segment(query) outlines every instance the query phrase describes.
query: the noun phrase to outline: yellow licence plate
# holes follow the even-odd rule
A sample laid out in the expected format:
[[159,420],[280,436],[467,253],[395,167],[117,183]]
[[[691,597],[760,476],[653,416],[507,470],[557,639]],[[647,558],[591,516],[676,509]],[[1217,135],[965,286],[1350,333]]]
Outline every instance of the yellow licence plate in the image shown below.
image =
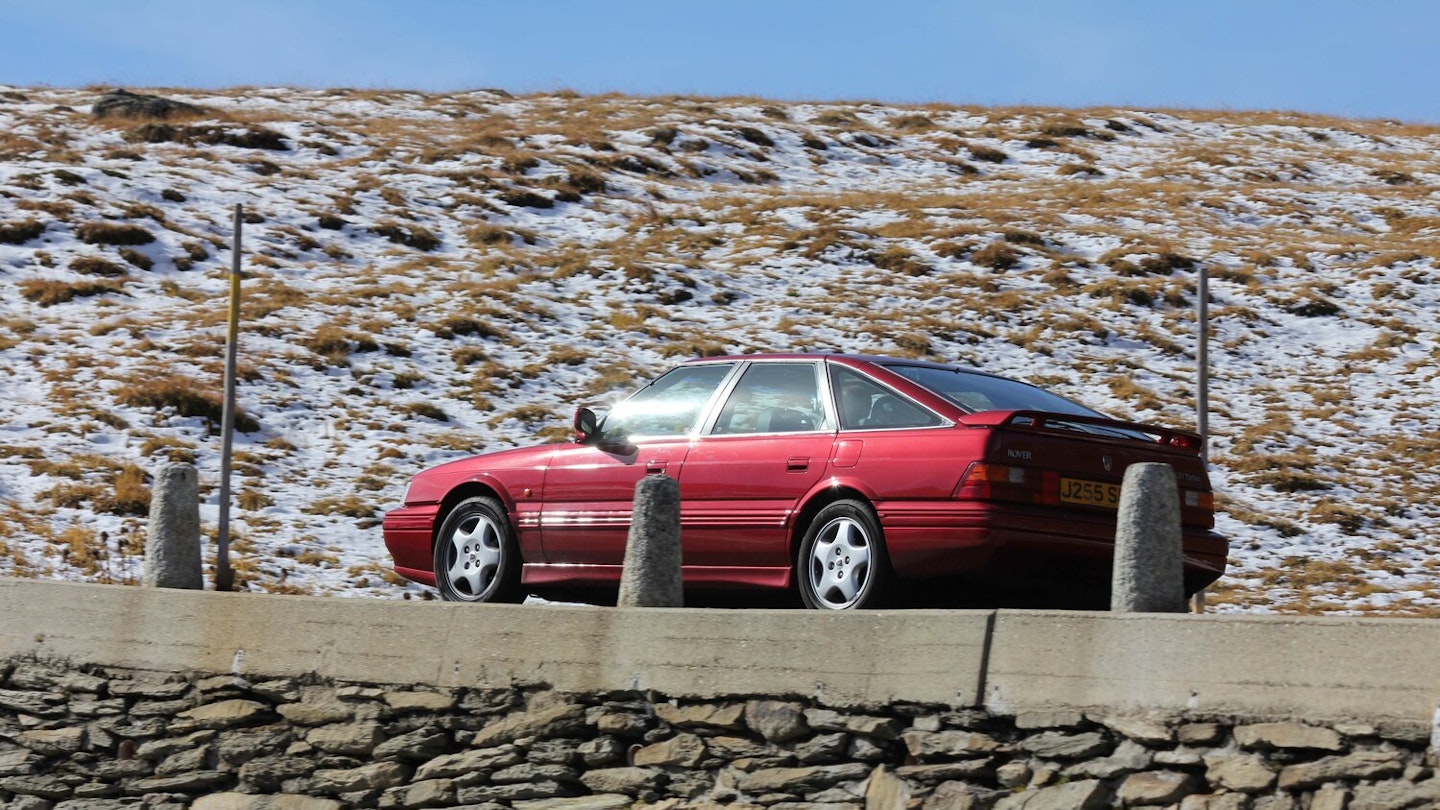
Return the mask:
[[1119,484],[1108,483],[1061,477],[1060,482],[1060,498],[1061,502],[1080,504],[1114,509],[1118,507],[1121,489]]

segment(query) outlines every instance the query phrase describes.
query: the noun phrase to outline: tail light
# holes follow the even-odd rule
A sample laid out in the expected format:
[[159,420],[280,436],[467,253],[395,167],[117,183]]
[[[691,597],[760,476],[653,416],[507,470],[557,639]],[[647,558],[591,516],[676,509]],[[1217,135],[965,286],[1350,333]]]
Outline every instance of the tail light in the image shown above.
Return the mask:
[[1180,434],[1172,434],[1167,437],[1162,436],[1160,442],[1169,446],[1189,450],[1199,450],[1200,444],[1198,437]]
[[956,498],[976,500],[996,500],[1053,505],[1059,505],[1059,477],[1057,473],[1026,467],[979,462],[974,462],[967,469],[955,493]]
[[1214,527],[1214,497],[1213,492],[1187,489],[1181,488],[1181,506],[1182,522],[1212,528]]

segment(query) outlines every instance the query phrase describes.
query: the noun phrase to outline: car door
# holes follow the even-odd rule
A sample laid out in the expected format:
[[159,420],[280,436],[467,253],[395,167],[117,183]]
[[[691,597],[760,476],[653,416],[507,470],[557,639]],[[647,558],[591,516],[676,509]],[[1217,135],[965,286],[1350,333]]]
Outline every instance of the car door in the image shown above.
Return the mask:
[[735,369],[735,363],[709,363],[681,366],[665,374],[616,407],[603,422],[599,439],[594,443],[568,445],[557,450],[545,475],[541,496],[540,534],[545,561],[551,564],[621,565],[632,514],[635,485],[647,474],[664,474],[678,479],[696,430],[725,379]]
[[822,396],[819,363],[800,361],[767,361],[747,363],[705,432],[691,445],[681,476],[683,554],[685,566],[730,567],[787,567],[789,523],[800,499],[824,474],[834,438],[834,419]]
[[866,482],[881,500],[939,498],[947,497],[958,482],[963,466],[957,467],[947,455],[950,446],[934,440],[927,432],[949,426],[942,417],[892,389],[852,369],[832,364],[830,382],[839,413],[840,429],[832,459],[832,471],[838,476],[854,476]]

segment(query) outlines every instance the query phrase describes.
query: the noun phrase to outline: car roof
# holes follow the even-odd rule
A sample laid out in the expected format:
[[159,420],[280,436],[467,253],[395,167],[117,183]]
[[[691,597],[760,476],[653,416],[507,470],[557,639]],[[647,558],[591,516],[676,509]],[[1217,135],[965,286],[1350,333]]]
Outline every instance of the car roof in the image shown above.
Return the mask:
[[882,365],[899,364],[978,374],[993,377],[1003,376],[968,367],[925,360],[877,355],[851,354],[835,352],[813,352],[809,353],[762,353],[693,358],[685,364],[715,362],[798,360],[825,360],[858,363],[868,363]]

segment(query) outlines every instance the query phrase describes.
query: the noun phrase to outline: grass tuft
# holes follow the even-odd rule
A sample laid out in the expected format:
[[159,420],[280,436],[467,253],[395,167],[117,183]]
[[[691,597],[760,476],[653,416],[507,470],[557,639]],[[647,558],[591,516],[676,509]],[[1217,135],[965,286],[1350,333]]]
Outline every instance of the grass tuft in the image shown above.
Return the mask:
[[22,245],[39,237],[45,230],[45,224],[33,218],[19,222],[8,222],[0,223],[0,244]]
[[80,256],[71,261],[69,268],[73,271],[81,274],[111,278],[125,277],[129,273],[124,267],[101,257],[91,256]]
[[77,298],[96,296],[123,292],[122,282],[104,281],[71,283],[41,279],[25,279],[18,284],[22,297],[41,306],[49,306],[69,302]]
[[412,223],[401,223],[393,221],[384,221],[371,226],[369,230],[376,235],[384,237],[391,242],[425,252],[433,251],[440,246],[441,242],[437,236],[422,226]]
[[104,221],[92,221],[80,224],[75,229],[76,235],[85,243],[108,245],[139,245],[148,244],[155,241],[155,237],[145,227],[128,223],[120,223]]
[[[173,412],[178,416],[203,418],[210,423],[211,432],[218,432],[222,422],[223,400],[218,384],[208,385],[178,374],[162,374],[153,378],[123,386],[117,393],[117,399],[127,406]],[[243,433],[259,432],[259,422],[238,407],[235,414],[236,429]]]

